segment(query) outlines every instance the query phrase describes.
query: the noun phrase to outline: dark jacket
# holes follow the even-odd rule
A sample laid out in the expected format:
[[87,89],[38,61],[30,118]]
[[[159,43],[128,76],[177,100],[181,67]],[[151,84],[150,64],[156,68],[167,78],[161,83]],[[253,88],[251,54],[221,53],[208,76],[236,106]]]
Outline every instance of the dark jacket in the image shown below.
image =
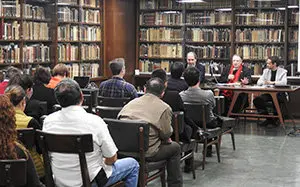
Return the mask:
[[[248,67],[243,66],[239,79],[240,82],[242,78],[243,80],[246,76],[248,78],[249,82],[248,84],[251,84],[252,82],[251,73],[251,69],[247,68]],[[227,83],[229,81],[228,78],[229,73],[230,69],[231,66],[227,66],[223,71],[221,75],[218,80],[221,83]]]
[[199,76],[200,83],[204,83],[205,79],[205,68],[202,64],[198,63],[196,63],[196,67],[200,72],[200,78]]
[[186,84],[185,80],[181,79],[169,78],[167,84],[167,90],[173,91],[177,91],[180,92],[187,89],[188,87],[187,82]]

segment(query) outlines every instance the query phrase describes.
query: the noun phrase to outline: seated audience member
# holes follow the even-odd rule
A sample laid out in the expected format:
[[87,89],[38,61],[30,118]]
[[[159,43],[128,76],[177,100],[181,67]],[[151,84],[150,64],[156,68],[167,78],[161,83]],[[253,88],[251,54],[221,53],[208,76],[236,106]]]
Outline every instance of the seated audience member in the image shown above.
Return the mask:
[[199,63],[197,63],[197,54],[196,56],[195,52],[190,52],[188,53],[187,54],[187,68],[190,67],[196,67],[199,71],[200,72],[199,79],[200,83],[204,83],[205,79],[205,67]]
[[69,71],[66,65],[61,63],[58,64],[54,67],[52,71],[53,73],[53,75],[50,80],[47,86],[49,88],[50,88],[54,89],[59,82],[63,79],[69,76]]
[[[27,128],[42,129],[41,126],[37,120],[25,114],[24,111],[26,104],[26,95],[24,90],[21,86],[17,85],[11,85],[6,88],[5,93],[10,99],[15,108],[16,127],[17,129],[22,128]],[[32,150],[29,150],[34,162],[39,177],[44,177],[45,173],[43,165],[43,162],[40,153],[39,155],[34,147]]]
[[41,66],[37,68],[35,74],[34,73],[34,78],[33,93],[31,98],[32,100],[34,99],[40,101],[46,101],[47,103],[47,114],[48,114],[52,113],[53,109],[53,105],[57,103],[54,96],[54,92],[53,89],[49,88],[46,87],[46,86],[49,82],[51,78],[51,76],[49,70],[46,68]]
[[9,67],[6,72],[4,78],[4,79],[0,84],[0,94],[4,94],[4,92],[7,86],[10,79],[14,77],[14,76],[18,74],[22,74],[21,70],[20,70],[17,68],[13,67]]
[[[235,54],[232,58],[232,64],[231,66],[227,66],[223,71],[220,78],[219,77],[219,82],[224,83],[237,83],[239,82],[244,85],[251,84],[252,81],[251,76],[251,70],[245,66],[243,65],[241,57]],[[241,93],[238,97],[233,108],[232,112],[239,112],[241,111],[245,108],[249,106],[248,97],[249,96],[245,93]],[[226,116],[233,96],[233,92],[229,90],[223,90],[221,94],[225,96],[225,114]]]
[[[279,63],[280,62],[278,57],[276,56],[272,56],[268,58],[266,62],[267,68],[265,69],[264,70],[262,75],[257,82],[257,85],[286,85],[287,83],[287,70],[284,69],[280,67],[278,67]],[[267,107],[267,103],[271,101],[272,103],[272,98],[270,94],[262,94],[254,99],[253,102],[255,106],[260,114],[268,114]],[[277,121],[273,119],[275,118],[269,118],[260,124],[261,125],[275,124]],[[278,102],[283,101],[285,95],[286,94],[281,92],[277,94]],[[273,108],[275,112],[276,110],[274,104],[273,103]]]
[[[70,79],[64,79],[55,87],[55,96],[58,102],[62,106],[62,110],[53,113],[46,117],[43,126],[43,131],[50,133],[65,134],[93,134],[94,151],[90,153],[86,153],[87,161],[87,165],[89,172],[90,179],[98,184],[98,186],[108,186],[120,180],[125,180],[125,186],[131,186],[136,187],[138,182],[139,169],[139,165],[137,161],[131,158],[117,159],[117,149],[111,137],[106,124],[99,116],[93,114],[87,113],[81,105],[83,101],[83,95],[77,82]],[[67,154],[51,153],[52,160],[51,165],[53,170],[56,186],[67,186],[78,187],[82,186],[82,181],[78,155],[72,154]]]
[[123,78],[125,74],[125,60],[122,58],[117,58],[111,61],[110,60],[109,66],[113,75],[111,79],[105,81],[100,84],[99,92],[99,96],[108,97],[116,97],[121,98],[128,97],[133,99],[137,97],[138,97],[137,91],[133,85],[125,81]]
[[171,72],[171,76],[168,80],[167,85],[167,90],[172,90],[180,92],[187,89],[188,87],[187,83],[182,79],[181,78],[182,75],[184,71],[184,67],[183,63],[179,62],[174,62],[171,66],[170,70]]
[[[198,69],[194,67],[190,67],[185,70],[184,74],[184,78],[187,83],[189,87],[187,90],[180,92],[180,95],[183,101],[184,102],[197,103],[204,104],[208,104],[209,112],[209,118],[207,121],[207,125],[206,123],[207,128],[212,128],[221,127],[221,123],[220,123],[215,115],[214,116],[213,110],[216,105],[216,104],[213,92],[210,90],[203,90],[199,87],[200,83],[199,79],[198,78],[200,73]],[[211,156],[212,154],[212,146],[209,146],[207,152],[207,156]]]
[[26,173],[27,177],[26,183],[25,187],[43,187],[44,185],[39,181],[37,173],[31,157],[29,153],[26,148],[17,142],[17,136],[16,127],[15,120],[16,122],[15,115],[15,111],[13,106],[9,99],[6,95],[1,95],[0,98],[0,151],[0,160],[21,159],[26,159],[27,169]]
[[[180,96],[178,91],[173,91],[166,89],[164,94],[162,98],[161,99],[171,107],[173,112],[178,111],[183,111],[184,113],[184,107],[183,102]],[[198,128],[190,119],[185,116],[184,117],[184,122],[183,131],[179,136],[180,141],[187,143],[189,143],[192,136],[192,134],[194,134],[193,136],[194,138],[196,133],[198,129]],[[152,72],[151,78],[155,78],[156,77],[161,79],[165,84],[165,85],[168,84],[166,72],[162,69],[157,69]],[[191,162],[190,160],[185,160],[185,164],[184,171],[189,173],[192,169]],[[185,153],[189,155],[189,152]]]
[[158,78],[152,78],[146,82],[145,95],[144,95],[131,101],[125,105],[118,115],[118,119],[135,120],[141,120],[150,123],[149,142],[149,148],[146,154],[146,160],[150,161],[154,161],[167,160],[168,185],[173,187],[182,186],[182,176],[180,168],[180,162],[181,152],[179,144],[170,140],[173,130],[171,125],[172,115],[172,110],[169,105],[164,102],[160,99],[164,93],[165,86],[162,80]]
[[40,101],[34,99],[30,99],[32,95],[33,91],[33,82],[32,77],[26,74],[21,74],[23,75],[17,75],[15,76],[11,79],[10,80],[7,86],[15,85],[19,85],[24,89],[26,96],[26,106],[24,112],[25,114],[34,118],[38,121],[42,115],[44,115],[42,107],[41,109]]

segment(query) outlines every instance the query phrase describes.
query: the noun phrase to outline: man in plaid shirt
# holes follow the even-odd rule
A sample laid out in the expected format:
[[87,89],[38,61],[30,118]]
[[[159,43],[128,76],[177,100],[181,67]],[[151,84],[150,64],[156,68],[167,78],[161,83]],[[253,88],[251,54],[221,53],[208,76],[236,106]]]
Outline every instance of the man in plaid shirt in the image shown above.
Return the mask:
[[124,76],[126,71],[125,70],[125,62],[124,58],[117,58],[111,61],[110,60],[109,66],[111,70],[113,75],[111,79],[105,81],[100,84],[99,92],[99,96],[108,97],[119,97],[117,98],[129,97],[132,99],[138,97],[137,92],[134,86],[123,79]]

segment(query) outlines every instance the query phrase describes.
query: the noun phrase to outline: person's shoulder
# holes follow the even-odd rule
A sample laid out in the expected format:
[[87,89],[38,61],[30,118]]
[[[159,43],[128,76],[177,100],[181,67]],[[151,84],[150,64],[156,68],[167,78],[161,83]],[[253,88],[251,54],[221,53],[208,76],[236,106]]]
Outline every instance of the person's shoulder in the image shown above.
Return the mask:
[[287,71],[287,70],[281,67],[278,67],[278,70],[284,73],[288,72]]

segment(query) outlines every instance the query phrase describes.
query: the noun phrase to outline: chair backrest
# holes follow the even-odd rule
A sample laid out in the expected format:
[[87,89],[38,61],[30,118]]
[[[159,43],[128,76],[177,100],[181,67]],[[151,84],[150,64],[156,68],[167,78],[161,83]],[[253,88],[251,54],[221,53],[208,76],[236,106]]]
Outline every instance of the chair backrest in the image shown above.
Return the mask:
[[92,99],[91,98],[92,104],[93,107],[97,106],[97,98],[99,89],[97,88],[84,88],[86,89],[81,89],[82,93],[84,94],[91,95]]
[[92,101],[92,95],[90,94],[83,94],[83,101],[82,105],[85,110],[90,113],[92,113],[93,104]]
[[122,107],[128,103],[131,99],[132,98],[118,98],[106,97],[98,96],[98,106],[103,106],[118,107]]
[[108,128],[113,139],[119,151],[128,152],[134,152],[139,153],[142,149],[145,153],[148,149],[149,145],[149,124],[145,122],[132,120],[121,120],[104,118],[104,121],[108,124]]
[[28,149],[33,148],[35,145],[35,130],[32,128],[25,128],[21,129],[17,129],[18,140]]
[[49,156],[49,152],[53,152],[70,154],[71,153],[79,155],[79,158],[81,170],[81,174],[83,183],[83,187],[89,187],[91,186],[86,160],[85,153],[93,151],[93,140],[91,134],[56,134],[48,133],[37,130],[36,132],[39,143],[43,153],[44,162],[46,170],[46,182],[47,186],[55,186],[54,181],[52,175],[51,163]]
[[172,121],[172,126],[174,130],[175,140],[177,142],[179,142],[179,136],[182,132],[183,134],[184,116],[184,112],[180,111],[176,112],[173,112]]
[[122,107],[115,107],[101,106],[97,106],[96,109],[96,114],[102,118],[108,118],[117,119],[118,114],[122,109]]
[[213,112],[219,115],[222,115],[224,113],[225,109],[225,100],[224,96],[214,96],[216,103],[216,105],[214,109],[213,108]]
[[199,103],[192,103],[184,102],[184,106],[187,117],[191,119],[194,122],[200,127],[206,130],[207,118],[208,120],[209,116],[208,105],[206,105]]
[[47,115],[48,113],[48,108],[47,110],[48,105],[47,107],[47,101],[39,101],[39,103],[41,110],[40,114],[43,115]]
[[24,159],[19,159],[17,160],[0,160],[0,186],[11,187],[18,186],[22,186],[26,185],[27,181],[27,175],[26,171],[27,169],[26,160]]

